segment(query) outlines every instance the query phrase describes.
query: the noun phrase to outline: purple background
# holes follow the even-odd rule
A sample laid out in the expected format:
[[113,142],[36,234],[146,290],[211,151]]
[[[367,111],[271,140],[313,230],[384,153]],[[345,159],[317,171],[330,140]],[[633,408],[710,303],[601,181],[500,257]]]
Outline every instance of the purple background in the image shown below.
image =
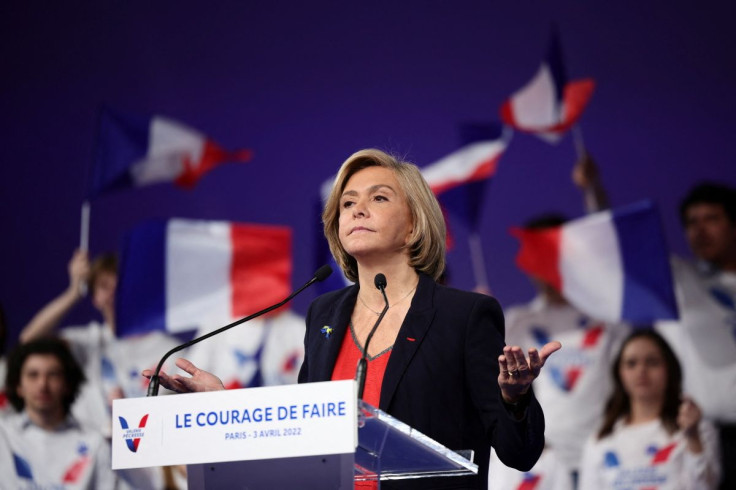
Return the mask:
[[[736,129],[736,52],[733,39],[734,2],[700,3],[684,2],[486,1],[310,2],[53,2],[42,5],[17,1],[5,2],[1,10],[0,128],[3,160],[0,170],[2,241],[0,295],[11,329],[11,342],[35,311],[67,286],[66,263],[79,242],[80,209],[93,147],[97,113],[102,104],[136,115],[164,114],[200,129],[228,148],[249,147],[256,153],[252,163],[222,167],[209,175],[190,193],[165,184],[104,196],[92,202],[91,253],[117,248],[122,235],[139,221],[152,217],[186,217],[290,225],[294,230],[294,285],[306,280],[314,270],[314,228],[319,222],[312,205],[320,185],[352,151],[369,146],[394,151],[423,166],[453,151],[458,146],[458,124],[496,120],[501,101],[533,76],[545,50],[552,21],[558,25],[570,78],[594,77],[598,88],[581,122],[585,143],[598,162],[614,206],[652,197],[660,206],[670,247],[678,253],[687,251],[674,209],[690,185],[705,178],[736,184],[729,142]],[[569,179],[576,154],[570,136],[555,147],[517,132],[486,195],[480,225],[490,285],[504,306],[529,299],[533,288],[512,263],[517,246],[507,229],[542,211],[558,210],[575,217],[583,213],[581,197]],[[458,247],[449,255],[453,286],[474,287],[464,230],[454,227]],[[66,323],[87,321],[93,309],[87,304],[76,308]],[[314,294],[311,290],[294,303],[302,314]]]

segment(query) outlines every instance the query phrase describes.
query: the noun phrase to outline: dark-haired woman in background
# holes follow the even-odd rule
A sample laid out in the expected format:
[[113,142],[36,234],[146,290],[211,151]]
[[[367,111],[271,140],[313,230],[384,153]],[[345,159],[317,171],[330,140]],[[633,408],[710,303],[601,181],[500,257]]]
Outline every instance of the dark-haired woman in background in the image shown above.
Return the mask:
[[682,373],[679,362],[670,347],[660,335],[650,330],[638,330],[631,334],[624,342],[613,366],[614,391],[606,405],[602,426],[598,433],[589,439],[584,450],[581,468],[580,490],[622,489],[716,489],[720,476],[717,434],[712,424],[702,419],[701,410],[693,400],[681,394]]

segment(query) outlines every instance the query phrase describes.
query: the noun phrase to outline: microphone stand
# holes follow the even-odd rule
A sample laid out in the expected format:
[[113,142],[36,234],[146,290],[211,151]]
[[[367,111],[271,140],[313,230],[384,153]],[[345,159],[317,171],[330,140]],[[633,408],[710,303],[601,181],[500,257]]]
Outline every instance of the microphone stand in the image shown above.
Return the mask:
[[385,292],[385,288],[387,284],[385,276],[380,273],[375,276],[374,281],[375,285],[382,293],[385,305],[378,318],[368,335],[366,339],[365,345],[363,350],[363,354],[359,360],[356,369],[355,378],[358,384],[358,400],[362,399],[366,382],[367,364],[368,348],[371,340],[379,324],[389,308],[389,303]]

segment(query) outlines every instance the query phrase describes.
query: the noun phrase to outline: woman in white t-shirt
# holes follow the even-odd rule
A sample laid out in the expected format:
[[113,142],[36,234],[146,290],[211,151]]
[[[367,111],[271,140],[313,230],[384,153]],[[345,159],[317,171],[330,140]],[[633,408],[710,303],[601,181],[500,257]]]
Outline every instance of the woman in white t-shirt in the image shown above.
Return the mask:
[[701,409],[689,398],[681,393],[682,372],[679,362],[667,342],[654,330],[637,330],[625,340],[613,365],[614,392],[608,400],[600,430],[589,439],[583,452],[580,479],[580,490],[623,489],[713,489],[717,487],[720,475],[717,433],[712,424],[702,419]]

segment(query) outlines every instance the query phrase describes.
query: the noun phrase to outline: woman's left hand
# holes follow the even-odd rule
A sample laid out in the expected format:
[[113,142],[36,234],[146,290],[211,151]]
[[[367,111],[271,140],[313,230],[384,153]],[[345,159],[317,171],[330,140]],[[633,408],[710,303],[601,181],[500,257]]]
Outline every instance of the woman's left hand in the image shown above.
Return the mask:
[[699,424],[702,417],[702,411],[692,398],[687,396],[682,396],[676,421],[678,426],[682,431],[687,441],[690,451],[697,454],[702,452],[703,448],[699,430]]
[[504,401],[508,403],[517,403],[521,397],[527,393],[533,380],[538,376],[548,357],[562,347],[561,343],[557,341],[552,341],[543,346],[540,352],[535,348],[529,348],[529,360],[525,356],[523,350],[518,346],[505,346],[502,354],[498,359],[500,371],[498,381]]

